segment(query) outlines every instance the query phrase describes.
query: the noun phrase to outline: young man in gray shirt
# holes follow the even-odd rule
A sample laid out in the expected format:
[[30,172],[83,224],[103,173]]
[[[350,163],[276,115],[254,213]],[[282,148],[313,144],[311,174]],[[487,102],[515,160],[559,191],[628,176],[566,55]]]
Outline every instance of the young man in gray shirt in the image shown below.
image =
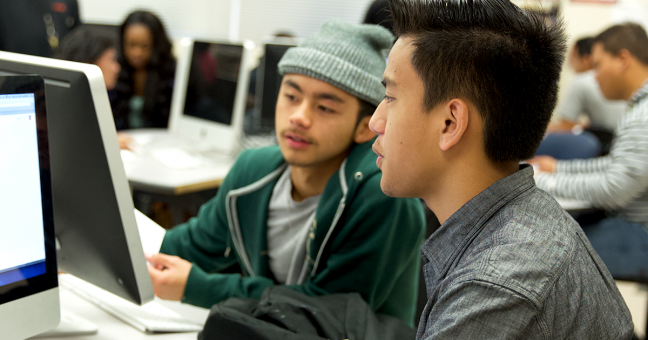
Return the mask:
[[387,195],[395,197],[422,197],[443,225],[425,242],[421,250],[429,300],[419,322],[418,339],[630,339],[633,328],[630,314],[611,276],[578,225],[550,195],[535,186],[532,167],[518,163],[532,156],[541,140],[555,106],[559,79],[565,48],[564,35],[560,24],[550,26],[540,17],[524,12],[507,0],[444,1],[438,0],[389,0],[399,38],[391,51],[383,78],[387,94],[370,121],[370,128],[379,135],[373,147],[382,173],[381,188]]

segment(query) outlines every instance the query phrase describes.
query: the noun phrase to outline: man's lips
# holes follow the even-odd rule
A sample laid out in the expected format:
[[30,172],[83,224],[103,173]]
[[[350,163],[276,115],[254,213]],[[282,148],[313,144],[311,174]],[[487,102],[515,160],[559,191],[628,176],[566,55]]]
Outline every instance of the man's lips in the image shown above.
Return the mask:
[[384,158],[384,157],[381,153],[377,151],[375,144],[372,147],[372,151],[376,154],[377,154],[379,158]]
[[284,136],[291,147],[300,148],[308,147],[309,146],[313,144],[313,142],[307,138],[295,133],[289,132],[284,134]]
[[376,145],[375,142],[373,146],[372,144],[372,149],[374,153],[378,155],[377,160],[376,158],[376,163],[377,167],[382,169],[381,167],[382,161],[384,158],[384,157],[381,153],[377,151]]

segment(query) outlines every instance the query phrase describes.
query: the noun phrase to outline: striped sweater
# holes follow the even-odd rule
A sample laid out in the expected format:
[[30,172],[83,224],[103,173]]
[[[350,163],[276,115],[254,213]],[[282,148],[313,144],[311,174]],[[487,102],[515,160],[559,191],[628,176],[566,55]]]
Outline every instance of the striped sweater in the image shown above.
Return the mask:
[[589,201],[596,207],[604,210],[617,212],[619,217],[630,221],[648,224],[648,83],[644,83],[642,87],[634,93],[629,102],[627,111],[621,118],[616,129],[610,152],[607,156],[589,159],[562,161],[558,161],[555,173],[541,173],[536,176],[537,186],[556,196]]

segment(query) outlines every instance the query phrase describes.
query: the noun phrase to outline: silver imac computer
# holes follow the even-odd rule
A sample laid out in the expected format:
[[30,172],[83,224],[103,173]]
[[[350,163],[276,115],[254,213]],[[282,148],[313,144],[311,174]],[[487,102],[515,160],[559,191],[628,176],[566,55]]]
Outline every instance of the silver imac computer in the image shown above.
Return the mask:
[[241,44],[198,41],[182,38],[173,94],[169,130],[171,134],[188,142],[197,149],[216,150],[225,154],[233,155],[238,152],[243,131],[243,119],[248,95],[249,73],[254,43],[247,41]]
[[122,162],[109,100],[101,71],[98,66],[4,52],[0,52],[0,74],[38,74],[44,79],[48,114],[48,125],[54,220],[56,226],[58,265],[60,269],[136,304],[143,304],[152,300],[154,296],[135,216],[132,198]]
[[256,85],[254,130],[260,132],[270,132],[274,130],[275,122],[275,112],[277,99],[282,78],[278,71],[278,64],[286,51],[290,48],[296,46],[295,44],[273,42],[264,44],[264,54],[260,62],[257,74]]
[[37,76],[0,77],[0,338],[11,340],[23,339],[49,330],[58,325],[60,317],[59,296],[57,274],[48,146],[48,122],[43,79]]

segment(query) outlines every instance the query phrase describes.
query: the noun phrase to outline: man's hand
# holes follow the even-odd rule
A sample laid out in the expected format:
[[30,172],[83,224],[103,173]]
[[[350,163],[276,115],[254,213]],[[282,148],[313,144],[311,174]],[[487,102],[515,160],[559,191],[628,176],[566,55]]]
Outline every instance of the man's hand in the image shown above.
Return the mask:
[[539,171],[550,172],[554,172],[556,166],[557,160],[550,156],[537,156],[528,161],[528,163],[534,166],[534,168],[541,170]]
[[133,141],[133,138],[129,135],[125,133],[119,132],[118,131],[117,136],[118,140],[120,148],[120,149],[125,150],[131,150],[130,145]]
[[155,295],[162,299],[169,300],[180,301],[183,297],[186,284],[192,265],[193,264],[179,257],[162,254],[148,255],[147,253],[146,258],[149,263],[148,268],[152,283]]

